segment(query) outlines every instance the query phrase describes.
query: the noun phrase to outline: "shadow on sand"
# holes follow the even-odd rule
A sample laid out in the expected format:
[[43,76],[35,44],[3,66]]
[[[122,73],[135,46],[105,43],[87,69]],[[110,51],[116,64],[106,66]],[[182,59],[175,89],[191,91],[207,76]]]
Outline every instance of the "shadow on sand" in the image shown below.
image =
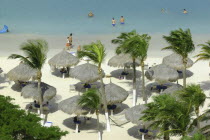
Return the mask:
[[[124,70],[125,69],[118,69],[116,70],[115,70],[110,73],[112,77],[118,78],[119,80],[119,78],[121,75],[121,74]],[[126,70],[129,74],[126,76],[126,80],[132,80],[133,78],[133,70],[131,69],[127,69],[129,70]],[[141,77],[141,71],[136,70],[136,76],[137,78]]]
[[[85,120],[84,117],[79,117],[79,119],[81,122],[80,126],[79,124],[79,128],[80,132],[82,130],[92,130],[96,132],[97,134],[97,120],[93,118],[91,118],[88,122],[87,120],[85,124]],[[70,118],[66,119],[63,121],[63,123],[64,125],[69,128],[75,130],[76,126],[73,121],[73,117]],[[100,123],[100,128],[101,130],[105,130],[105,125],[104,123]]]
[[202,89],[205,90],[210,90],[210,81],[203,81],[199,83]]

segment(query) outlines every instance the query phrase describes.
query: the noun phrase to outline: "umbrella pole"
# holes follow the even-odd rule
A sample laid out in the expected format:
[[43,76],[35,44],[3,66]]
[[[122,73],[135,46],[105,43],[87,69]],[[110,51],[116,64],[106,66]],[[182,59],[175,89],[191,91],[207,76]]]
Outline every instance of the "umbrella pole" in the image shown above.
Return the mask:
[[111,111],[111,116],[113,116],[113,109],[109,110]]
[[[79,133],[79,123],[76,122],[76,133]],[[78,120],[78,115],[77,117],[77,122]]]
[[65,79],[65,73],[62,74],[63,79]]

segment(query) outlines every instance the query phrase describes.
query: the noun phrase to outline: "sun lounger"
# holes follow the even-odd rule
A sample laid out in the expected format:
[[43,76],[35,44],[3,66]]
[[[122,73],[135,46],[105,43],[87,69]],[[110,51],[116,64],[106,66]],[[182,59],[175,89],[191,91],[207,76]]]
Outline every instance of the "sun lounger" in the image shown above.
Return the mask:
[[112,120],[113,123],[117,126],[121,126],[129,122],[125,117],[125,111],[127,110],[123,110],[122,112],[117,114],[113,116],[109,116],[110,120]]
[[53,123],[51,122],[46,122],[44,125],[44,127],[49,127],[53,126]]
[[76,91],[76,88],[74,84],[70,84],[70,88],[69,91],[71,92],[72,91]]

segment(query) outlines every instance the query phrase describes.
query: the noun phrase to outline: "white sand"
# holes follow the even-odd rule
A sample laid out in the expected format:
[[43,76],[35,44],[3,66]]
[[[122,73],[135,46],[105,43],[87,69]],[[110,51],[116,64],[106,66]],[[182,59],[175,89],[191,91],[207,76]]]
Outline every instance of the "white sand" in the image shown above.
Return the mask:
[[[27,39],[36,38],[42,38],[46,39],[49,43],[50,49],[48,56],[50,58],[57,53],[63,49],[65,45],[66,37],[62,36],[57,37],[55,36],[24,35],[18,35],[7,34],[3,35],[0,35],[0,46],[1,50],[0,55],[0,66],[4,71],[2,75],[0,79],[0,94],[14,98],[15,98],[14,103],[20,105],[20,107],[24,109],[26,105],[33,101],[32,99],[25,99],[20,96],[20,92],[14,91],[11,87],[13,86],[14,82],[8,80],[3,78],[2,79],[3,75],[16,66],[20,62],[17,60],[8,60],[7,58],[9,54],[14,53],[19,53],[19,45]],[[81,133],[76,134],[74,130],[75,126],[70,123],[63,123],[67,119],[73,116],[64,113],[58,110],[50,113],[48,117],[48,121],[52,121],[54,125],[59,126],[62,130],[66,130],[70,133],[67,136],[62,138],[62,140],[83,140],[85,139],[90,140],[94,140],[98,138],[97,132],[95,131],[96,125],[91,127],[91,129],[81,129]],[[57,88],[57,97],[49,103],[55,102],[54,104],[58,103],[63,100],[72,96],[77,95],[77,92],[69,92],[69,85],[78,83],[79,81],[75,79],[69,78],[63,79],[50,73],[50,68],[47,61],[43,69],[43,76],[42,81],[47,83]],[[110,43],[111,39],[117,35],[109,36],[111,35],[100,35],[98,36],[75,37],[72,43],[76,46],[85,44],[97,40],[101,40],[107,49],[107,56],[105,61],[102,66],[106,74],[108,74],[112,71],[118,69],[107,66],[107,62],[114,54],[115,46]],[[193,76],[187,79],[187,83],[199,83],[205,90],[206,95],[209,96],[210,85],[209,76],[209,67],[208,62],[199,62],[195,64],[189,70],[195,74]],[[140,137],[135,138],[135,137],[129,135],[137,135],[137,129],[132,127],[136,126],[132,123],[128,123],[120,127],[111,124],[111,132],[106,132],[106,130],[103,131],[103,140],[110,140],[115,139],[128,140],[139,139]],[[167,55],[171,54],[171,52],[165,51],[161,51],[161,48],[167,46],[166,42],[162,38],[162,36],[157,34],[152,36],[151,44],[148,55],[147,63],[151,66],[154,63],[160,64],[163,57]],[[129,105],[127,106],[132,107],[132,80],[120,80],[112,77],[112,82],[125,88],[130,94],[126,101],[122,103]],[[207,41],[209,36],[201,35],[195,35],[194,38],[196,44],[205,43],[203,42]],[[100,122],[105,125],[105,119],[104,115],[100,115]],[[208,105],[209,99],[207,99],[205,104],[202,110],[206,109]],[[108,78],[104,78],[104,83],[109,83],[110,79]],[[138,98],[137,104],[143,103],[142,99]],[[196,51],[190,56],[193,56],[199,52],[197,48]],[[76,47],[72,50],[72,51],[76,51]],[[178,82],[182,84],[182,79]],[[94,114],[91,118],[96,118]],[[132,134],[128,135],[128,130]],[[140,70],[139,66],[136,70]],[[71,125],[71,128],[67,127],[67,126]],[[179,139],[174,137],[173,139]]]

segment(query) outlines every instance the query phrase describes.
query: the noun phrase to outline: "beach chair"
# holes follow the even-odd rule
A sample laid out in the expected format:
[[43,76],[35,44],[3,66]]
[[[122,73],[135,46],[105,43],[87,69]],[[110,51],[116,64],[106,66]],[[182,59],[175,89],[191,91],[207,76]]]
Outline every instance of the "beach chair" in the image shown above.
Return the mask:
[[44,125],[44,127],[49,127],[53,126],[53,123],[51,122],[46,122]]
[[70,84],[70,88],[69,91],[71,92],[72,91],[76,91],[76,89],[75,84]]
[[120,127],[125,124],[129,122],[125,117],[125,114],[126,110],[121,111],[123,112],[117,114],[113,116],[109,116],[110,120],[117,126]]

